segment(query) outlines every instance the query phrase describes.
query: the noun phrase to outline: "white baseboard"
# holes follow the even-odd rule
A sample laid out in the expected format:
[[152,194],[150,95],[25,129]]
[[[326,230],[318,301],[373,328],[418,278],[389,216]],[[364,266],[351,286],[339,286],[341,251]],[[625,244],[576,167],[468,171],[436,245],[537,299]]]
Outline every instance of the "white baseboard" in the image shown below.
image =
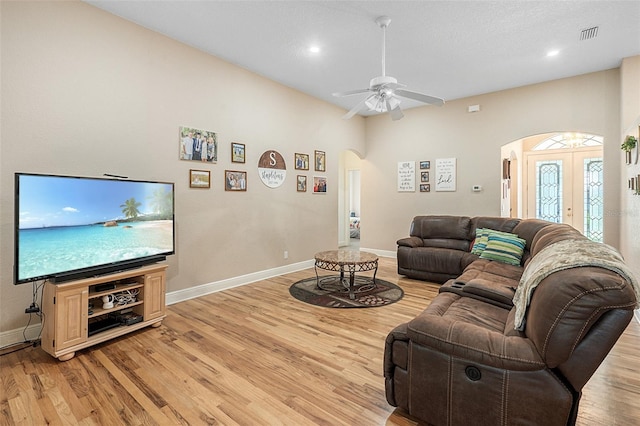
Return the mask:
[[283,266],[223,280],[209,283],[186,289],[174,291],[166,294],[166,304],[169,305],[224,290],[248,284],[254,282],[289,273],[307,269],[314,266],[314,260],[305,261]]
[[397,254],[396,251],[383,250],[366,248],[360,248],[360,251],[364,251],[376,254],[380,257],[395,258]]
[[3,347],[16,344],[21,343],[25,341],[25,336],[27,341],[35,340],[39,336],[41,328],[41,323],[37,323],[27,326],[25,330],[25,327],[0,333],[0,347]]
[[[209,283],[186,289],[171,292],[166,294],[166,304],[169,305],[224,290],[248,284],[254,282],[285,274],[295,272],[314,267],[314,260],[312,259],[296,263],[249,274]],[[376,254],[381,257],[395,257],[397,252],[391,251],[371,249],[360,249],[366,251]]]
[[[304,261],[279,267],[209,283],[181,290],[173,291],[166,294],[166,304],[170,305],[202,296],[216,292],[240,286],[277,276],[314,267],[314,259]],[[25,341],[24,336],[29,340],[35,339],[39,336],[41,327],[38,322],[37,324],[30,325],[26,328],[21,328],[0,333],[0,347],[11,345]],[[376,254],[381,257],[395,257],[397,252],[391,251],[371,249],[360,249],[366,251]]]

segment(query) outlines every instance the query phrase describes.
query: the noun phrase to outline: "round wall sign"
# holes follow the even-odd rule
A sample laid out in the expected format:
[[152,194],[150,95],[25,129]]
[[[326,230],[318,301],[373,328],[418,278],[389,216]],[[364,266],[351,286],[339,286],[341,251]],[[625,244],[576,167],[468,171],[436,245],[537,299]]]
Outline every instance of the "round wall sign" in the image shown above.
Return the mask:
[[281,154],[276,151],[270,150],[263,153],[260,158],[258,164],[258,173],[260,178],[265,185],[271,188],[276,188],[282,185],[286,176],[286,164],[284,159]]

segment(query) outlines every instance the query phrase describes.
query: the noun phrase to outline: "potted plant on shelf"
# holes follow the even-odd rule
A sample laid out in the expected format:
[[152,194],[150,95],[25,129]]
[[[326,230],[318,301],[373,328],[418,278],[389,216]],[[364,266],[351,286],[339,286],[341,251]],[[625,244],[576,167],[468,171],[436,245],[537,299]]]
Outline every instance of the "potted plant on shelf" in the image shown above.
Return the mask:
[[620,148],[624,151],[629,152],[636,147],[637,143],[637,139],[633,136],[629,135],[625,139]]
[[625,139],[623,143],[621,145],[621,150],[625,151],[626,157],[626,163],[631,165],[632,159],[631,151],[637,146],[637,138],[633,136],[629,135],[625,138]]

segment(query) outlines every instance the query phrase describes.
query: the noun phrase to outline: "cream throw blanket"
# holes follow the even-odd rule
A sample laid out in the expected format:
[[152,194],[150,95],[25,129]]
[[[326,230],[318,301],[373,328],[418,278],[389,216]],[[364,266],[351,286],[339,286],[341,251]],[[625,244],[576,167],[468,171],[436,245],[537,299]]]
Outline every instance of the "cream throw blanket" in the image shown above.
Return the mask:
[[532,293],[538,284],[545,278],[555,272],[567,269],[585,266],[593,266],[610,270],[618,274],[631,284],[636,294],[636,298],[640,303],[640,285],[629,268],[625,265],[622,257],[616,249],[608,245],[580,239],[576,240],[571,239],[557,242],[546,247],[533,257],[524,271],[513,299],[513,303],[516,309],[515,314],[515,330],[524,331],[526,310],[530,302]]

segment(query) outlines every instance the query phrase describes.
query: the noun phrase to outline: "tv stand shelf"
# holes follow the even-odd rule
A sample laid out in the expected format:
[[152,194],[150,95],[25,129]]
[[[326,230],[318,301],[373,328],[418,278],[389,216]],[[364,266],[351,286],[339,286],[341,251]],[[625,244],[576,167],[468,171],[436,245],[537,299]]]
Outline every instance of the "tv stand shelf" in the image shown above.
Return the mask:
[[[157,327],[165,317],[166,264],[156,264],[123,272],[56,284],[50,281],[45,282],[42,306],[44,317],[44,324],[42,334],[42,347],[46,352],[62,361],[71,360],[77,351],[148,326]],[[89,323],[108,318],[110,313],[117,313],[126,309],[142,317],[142,321],[128,325],[122,325],[89,335]],[[103,296],[122,293],[128,291],[135,294],[135,301],[103,310]],[[95,292],[96,286],[107,284],[113,288]]]

